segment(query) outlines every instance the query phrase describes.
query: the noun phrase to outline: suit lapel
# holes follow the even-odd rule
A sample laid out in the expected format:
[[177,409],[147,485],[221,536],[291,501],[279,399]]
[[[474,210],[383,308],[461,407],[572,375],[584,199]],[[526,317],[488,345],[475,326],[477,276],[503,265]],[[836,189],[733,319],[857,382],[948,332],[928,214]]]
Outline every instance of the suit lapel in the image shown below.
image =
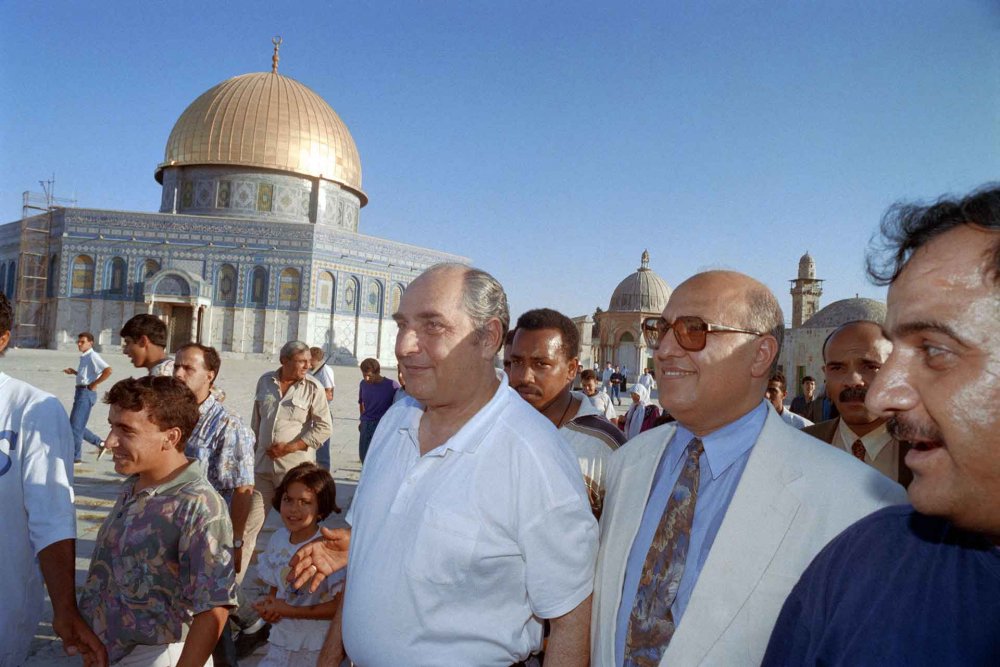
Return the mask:
[[747,464],[694,589],[686,611],[660,665],[693,665],[701,662],[728,627],[754,591],[784,538],[799,507],[799,500],[785,488],[801,475],[801,469],[783,446],[786,429],[792,429],[771,410],[749,457]]

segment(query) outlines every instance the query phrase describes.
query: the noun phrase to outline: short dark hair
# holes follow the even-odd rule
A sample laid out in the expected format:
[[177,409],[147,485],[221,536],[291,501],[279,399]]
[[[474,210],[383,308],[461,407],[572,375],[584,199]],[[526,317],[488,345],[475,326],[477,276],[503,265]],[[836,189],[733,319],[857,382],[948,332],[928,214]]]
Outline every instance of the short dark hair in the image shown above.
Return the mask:
[[506,334],[504,340],[504,347],[512,345],[515,336],[517,331],[517,326],[509,330]]
[[800,385],[801,384],[803,384],[808,381],[815,382],[817,381],[811,376],[807,375],[802,378]]
[[187,349],[197,349],[201,351],[203,356],[203,362],[205,369],[214,372],[217,378],[221,367],[221,359],[219,354],[214,347],[207,346],[197,343],[191,342],[181,345],[174,354],[178,354]]
[[[896,280],[915,251],[935,237],[963,225],[967,225],[992,232],[1000,232],[1000,184],[993,183],[983,186],[961,199],[943,198],[930,205],[897,203],[890,207],[883,217],[880,226],[881,241],[877,244],[874,239],[867,256],[867,271],[871,279],[878,285],[889,285]],[[1000,283],[1000,236],[984,253],[987,275],[991,275],[995,283]]]
[[592,380],[598,381],[598,377],[596,373],[593,369],[584,369],[581,374],[581,382]]
[[360,370],[364,373],[369,372],[376,373],[380,373],[380,365],[377,359],[371,358],[365,358],[360,364]]
[[11,331],[13,320],[13,308],[7,297],[0,291],[0,336],[10,331]]
[[78,333],[77,339],[83,338],[87,340],[92,343],[94,342],[94,335],[88,331]]
[[561,342],[561,347],[567,359],[578,358],[580,346],[579,333],[576,327],[568,317],[557,311],[547,308],[528,310],[517,319],[515,330],[522,330],[535,331],[545,329],[554,329],[560,332]]
[[297,482],[301,483],[311,490],[316,496],[318,507],[318,517],[321,521],[333,513],[340,513],[341,509],[336,505],[336,494],[335,483],[329,472],[313,462],[304,462],[288,471],[275,491],[272,501],[273,508],[280,512],[282,498],[291,484]]
[[777,382],[781,385],[782,392],[787,392],[787,386],[785,374],[780,371],[775,371],[770,377],[768,383]]
[[166,346],[167,336],[167,328],[164,322],[154,315],[150,314],[139,314],[128,320],[122,328],[119,335],[123,338],[129,338],[137,342],[142,336],[146,336],[150,343],[162,348]]
[[312,359],[322,358],[326,355],[322,348],[313,346],[315,347],[309,347],[309,351]]
[[146,376],[138,378],[128,378],[119,381],[104,395],[103,403],[123,410],[139,412],[146,409],[149,420],[163,431],[177,427],[182,435],[177,446],[178,451],[184,451],[185,444],[193,431],[200,417],[198,402],[194,394],[182,381],[171,376]]

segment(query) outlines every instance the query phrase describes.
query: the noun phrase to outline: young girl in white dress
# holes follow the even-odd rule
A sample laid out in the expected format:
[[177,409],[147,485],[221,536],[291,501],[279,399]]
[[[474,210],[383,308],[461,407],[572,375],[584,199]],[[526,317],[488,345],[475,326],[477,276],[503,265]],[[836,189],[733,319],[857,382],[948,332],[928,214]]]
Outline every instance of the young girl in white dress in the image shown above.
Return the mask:
[[269,594],[257,601],[254,605],[261,617],[272,624],[268,641],[270,649],[259,667],[315,667],[331,619],[334,615],[338,596],[343,590],[344,570],[327,578],[314,594],[308,591],[308,584],[298,591],[287,580],[290,559],[303,544],[320,537],[318,524],[332,512],[341,512],[337,506],[334,481],[328,471],[312,463],[303,463],[289,471],[275,492],[273,505],[280,513],[284,526],[275,532],[258,561],[258,577],[271,587]]

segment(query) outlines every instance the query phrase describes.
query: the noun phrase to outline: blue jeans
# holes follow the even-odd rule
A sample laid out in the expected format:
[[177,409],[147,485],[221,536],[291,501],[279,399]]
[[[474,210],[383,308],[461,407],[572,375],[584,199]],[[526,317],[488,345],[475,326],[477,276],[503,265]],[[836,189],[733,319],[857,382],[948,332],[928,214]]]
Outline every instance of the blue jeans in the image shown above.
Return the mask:
[[620,405],[620,384],[611,384],[612,394],[612,399]]
[[328,439],[317,449],[316,456],[316,461],[319,466],[329,471],[331,462],[330,459],[330,439]]
[[70,423],[74,439],[74,460],[80,460],[82,456],[82,440],[99,447],[102,439],[87,428],[87,423],[97,396],[96,391],[91,390],[84,386],[78,386],[75,391],[74,400],[70,415]]
[[378,425],[378,421],[369,421],[363,420],[360,423],[359,454],[362,465],[369,449],[370,443]]

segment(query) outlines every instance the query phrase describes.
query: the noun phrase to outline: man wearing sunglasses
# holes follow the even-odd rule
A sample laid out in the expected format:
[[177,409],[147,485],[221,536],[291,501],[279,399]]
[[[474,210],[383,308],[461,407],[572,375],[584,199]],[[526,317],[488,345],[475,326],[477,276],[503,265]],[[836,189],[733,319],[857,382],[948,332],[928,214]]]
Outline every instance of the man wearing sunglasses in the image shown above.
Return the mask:
[[759,664],[783,599],[812,558],[842,527],[883,506],[905,501],[904,489],[854,458],[805,435],[784,422],[763,398],[783,338],[783,314],[772,292],[754,279],[732,271],[711,271],[689,278],[673,292],[661,317],[648,319],[643,326],[648,345],[654,350],[660,403],[677,421],[643,433],[611,457],[594,594],[592,662],[600,665],[711,664]]

